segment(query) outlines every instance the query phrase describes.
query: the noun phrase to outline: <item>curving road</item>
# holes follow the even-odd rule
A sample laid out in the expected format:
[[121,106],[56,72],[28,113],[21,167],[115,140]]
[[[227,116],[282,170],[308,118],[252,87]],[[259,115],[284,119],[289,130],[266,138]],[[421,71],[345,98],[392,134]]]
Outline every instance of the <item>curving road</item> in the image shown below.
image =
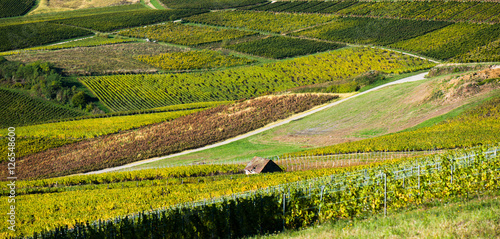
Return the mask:
[[405,78],[382,85],[360,93],[356,94],[344,99],[316,108],[301,113],[288,118],[284,120],[273,123],[264,127],[247,133],[224,141],[215,144],[209,145],[199,148],[185,151],[165,156],[158,157],[140,161],[116,167],[85,173],[86,174],[96,174],[110,172],[153,162],[165,159],[188,154],[190,153],[197,152],[227,144],[258,134],[265,131],[288,123],[292,121],[300,119],[318,112],[334,106],[351,99],[388,86],[409,82],[423,80],[425,76],[428,72]]

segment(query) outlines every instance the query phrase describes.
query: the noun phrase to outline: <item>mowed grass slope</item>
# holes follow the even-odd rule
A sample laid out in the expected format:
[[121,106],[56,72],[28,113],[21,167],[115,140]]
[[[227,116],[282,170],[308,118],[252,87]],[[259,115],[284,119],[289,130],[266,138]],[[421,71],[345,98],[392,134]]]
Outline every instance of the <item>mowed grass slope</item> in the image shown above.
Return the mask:
[[40,0],[37,6],[29,15],[39,14],[59,12],[70,11],[80,9],[86,9],[97,8],[122,5],[135,4],[141,2],[138,0]]
[[[466,96],[472,91],[478,93],[477,88],[483,87],[492,90],[489,99],[480,105],[465,111],[459,115],[441,122],[437,122],[427,127],[417,127],[415,130],[400,132],[375,138],[335,145],[309,150],[302,153],[315,154],[324,154],[363,151],[391,151],[414,150],[447,149],[462,148],[480,145],[492,145],[497,144],[500,140],[500,122],[498,119],[500,116],[500,99],[499,95],[500,81],[496,78],[477,81],[476,75],[459,78],[451,79],[450,83],[436,89],[430,97],[436,99],[441,103],[452,100],[452,97],[461,97]],[[456,84],[464,82],[468,77],[475,79],[471,82],[466,81],[464,85]],[[452,92],[447,92],[442,89],[455,88]],[[485,74],[483,71],[476,74],[480,76]]]

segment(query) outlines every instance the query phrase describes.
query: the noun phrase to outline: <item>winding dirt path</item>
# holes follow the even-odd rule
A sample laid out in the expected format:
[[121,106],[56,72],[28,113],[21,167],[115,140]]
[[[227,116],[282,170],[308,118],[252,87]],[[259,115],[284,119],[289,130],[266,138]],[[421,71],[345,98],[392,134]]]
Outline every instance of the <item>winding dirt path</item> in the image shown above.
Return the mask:
[[151,2],[150,0],[144,0],[144,2],[145,4],[153,9],[157,9]]

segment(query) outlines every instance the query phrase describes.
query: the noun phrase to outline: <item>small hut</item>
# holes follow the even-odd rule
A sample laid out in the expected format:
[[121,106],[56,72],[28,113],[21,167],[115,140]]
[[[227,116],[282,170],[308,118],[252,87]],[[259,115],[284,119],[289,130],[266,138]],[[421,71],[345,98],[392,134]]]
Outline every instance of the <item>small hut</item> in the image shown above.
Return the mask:
[[275,163],[271,160],[255,156],[252,160],[252,161],[248,163],[244,170],[247,175],[250,174],[264,173],[275,172],[282,172],[283,170]]

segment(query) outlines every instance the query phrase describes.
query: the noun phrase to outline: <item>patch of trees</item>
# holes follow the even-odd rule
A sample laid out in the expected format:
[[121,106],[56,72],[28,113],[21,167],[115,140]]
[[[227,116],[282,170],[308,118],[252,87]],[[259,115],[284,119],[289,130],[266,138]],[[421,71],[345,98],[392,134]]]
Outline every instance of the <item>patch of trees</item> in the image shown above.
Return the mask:
[[84,110],[88,112],[92,112],[98,110],[91,101],[92,101],[91,97],[84,92],[77,89],[77,87],[69,82],[61,75],[59,70],[54,67],[51,63],[38,61],[30,63],[24,63],[13,61],[7,61],[4,57],[0,57],[0,83],[3,87],[14,88],[28,91],[31,95],[55,102]]

